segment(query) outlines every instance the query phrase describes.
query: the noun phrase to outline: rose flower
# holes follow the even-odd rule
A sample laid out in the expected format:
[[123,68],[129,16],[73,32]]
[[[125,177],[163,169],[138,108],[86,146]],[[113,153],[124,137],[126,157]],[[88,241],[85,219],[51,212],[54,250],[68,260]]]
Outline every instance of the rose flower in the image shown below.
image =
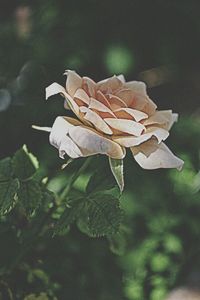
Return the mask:
[[55,82],[46,88],[46,98],[59,93],[65,98],[65,108],[73,111],[75,117],[60,116],[56,118],[52,128],[46,128],[50,133],[50,143],[58,149],[60,158],[64,158],[66,154],[72,158],[84,157],[99,154],[105,154],[109,157],[115,159],[123,159],[126,154],[126,148],[130,148],[134,158],[141,167],[145,169],[170,168],[182,169],[183,161],[174,155],[163,142],[169,135],[170,128],[177,119],[178,115],[169,110],[158,111],[155,103],[148,97],[145,84],[143,82],[135,81],[126,82],[123,75],[116,76],[97,82],[87,77],[80,77],[76,72],[68,70],[64,73],[67,77],[65,88]]

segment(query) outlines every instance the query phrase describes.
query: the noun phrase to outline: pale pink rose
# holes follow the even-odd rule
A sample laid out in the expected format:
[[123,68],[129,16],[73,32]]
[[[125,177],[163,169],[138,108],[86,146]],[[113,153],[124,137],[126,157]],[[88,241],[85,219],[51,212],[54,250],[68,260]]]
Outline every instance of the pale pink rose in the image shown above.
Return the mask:
[[126,148],[130,148],[134,158],[141,167],[145,169],[170,168],[182,169],[183,161],[174,155],[163,142],[169,135],[170,128],[177,119],[178,115],[169,110],[158,111],[156,105],[148,96],[146,90],[146,85],[142,82],[136,81],[126,82],[123,75],[115,76],[96,83],[91,79],[87,77],[80,77],[76,72],[68,70],[64,73],[67,75],[66,86],[65,88],[55,82],[46,88],[46,98],[59,93],[65,98],[65,107],[74,112],[74,118],[63,116],[57,117],[51,129],[46,129],[50,131],[50,143],[58,149],[60,157],[64,158],[65,154],[72,158],[83,157],[98,154],[105,154],[111,158],[118,159],[124,159],[126,152]]

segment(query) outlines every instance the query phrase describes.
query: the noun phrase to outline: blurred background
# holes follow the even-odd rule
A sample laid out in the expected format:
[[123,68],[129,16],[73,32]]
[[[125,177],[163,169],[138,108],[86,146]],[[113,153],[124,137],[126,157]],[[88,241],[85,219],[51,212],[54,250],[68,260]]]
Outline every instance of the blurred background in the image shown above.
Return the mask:
[[[67,234],[55,238],[47,237],[27,258],[24,270],[17,270],[7,282],[0,281],[0,299],[118,300],[163,300],[172,289],[182,286],[198,294],[200,283],[200,150],[200,6],[198,0],[126,0],[122,1],[66,0],[1,1],[0,7],[0,158],[12,155],[16,150],[24,144],[38,157],[45,171],[50,174],[58,170],[62,162],[57,156],[57,151],[48,144],[48,134],[35,132],[30,128],[32,124],[51,126],[56,116],[67,114],[59,97],[46,103],[44,91],[46,86],[55,81],[64,85],[65,79],[63,75],[64,69],[72,69],[97,81],[113,75],[123,73],[127,80],[141,80],[146,82],[149,94],[160,109],[172,109],[180,114],[179,122],[175,125],[167,142],[171,149],[186,161],[182,173],[172,170],[146,171],[137,166],[129,153],[125,160],[125,177],[126,187],[121,202],[125,212],[124,223],[119,234],[111,238],[92,239],[78,230],[75,225]],[[1,225],[0,232],[1,243],[0,254],[0,267],[12,254],[17,235],[11,228],[5,229]],[[57,179],[50,181],[49,188],[56,191],[72,170],[60,172]],[[76,183],[78,189],[83,189],[89,175],[88,174]],[[102,165],[108,170],[106,158],[102,157]]]

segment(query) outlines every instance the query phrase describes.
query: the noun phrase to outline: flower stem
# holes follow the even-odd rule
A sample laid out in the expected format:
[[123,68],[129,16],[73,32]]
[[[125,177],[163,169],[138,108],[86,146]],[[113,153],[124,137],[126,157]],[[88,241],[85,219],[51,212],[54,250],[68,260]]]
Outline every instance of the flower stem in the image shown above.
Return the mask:
[[70,178],[68,183],[67,185],[61,194],[59,198],[60,198],[61,201],[65,200],[69,193],[71,189],[71,188],[76,180],[77,180],[81,173],[83,173],[88,166],[92,159],[92,157],[88,157],[78,171],[73,174],[71,178]]

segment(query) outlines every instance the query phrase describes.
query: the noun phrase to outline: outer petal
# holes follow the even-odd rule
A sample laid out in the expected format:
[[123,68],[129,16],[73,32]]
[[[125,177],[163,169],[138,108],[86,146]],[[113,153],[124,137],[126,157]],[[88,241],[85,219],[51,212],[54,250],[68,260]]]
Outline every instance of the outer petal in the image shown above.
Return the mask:
[[125,155],[125,150],[121,146],[100,134],[94,130],[90,128],[81,126],[76,126],[78,127],[71,127],[69,130],[69,135],[71,138],[79,147],[84,156],[88,156],[98,154],[105,154],[112,158],[118,159],[122,159]]
[[164,143],[162,143],[158,144],[157,141],[152,139],[152,140],[146,142],[136,147],[132,147],[131,150],[135,159],[140,166],[145,169],[149,169],[168,168],[176,168],[179,170],[181,170],[184,163],[183,161],[174,155]]
[[153,127],[149,129],[145,133],[140,136],[136,137],[132,136],[113,136],[113,140],[118,143],[122,146],[126,147],[130,147],[137,146],[149,140],[153,137],[156,137],[158,141],[158,143],[161,143],[161,141],[166,140],[169,135],[168,131],[164,130],[166,129]]
[[123,74],[119,74],[121,75],[117,75],[117,78],[123,83],[127,82],[126,81],[125,78]]
[[[68,122],[71,118],[69,118],[57,117],[53,125],[49,138],[51,144],[59,150],[59,156],[63,159],[65,154],[66,154],[72,158],[77,158],[83,155],[80,149],[79,148],[68,135],[69,129],[75,127],[72,123]],[[73,119],[77,125],[79,122],[77,123],[77,120]]]
[[65,103],[65,105],[66,109],[69,106],[76,115],[79,116],[79,108],[77,104],[70,95],[66,92],[65,88],[58,84],[58,83],[55,82],[46,88],[46,100],[50,97],[56,94],[60,94],[59,93],[63,95],[67,101],[67,107]]
[[126,82],[124,85],[125,88],[129,88],[130,89],[134,92],[135,96],[135,100],[134,98],[132,105],[131,103],[131,107],[142,111],[148,114],[148,115],[152,115],[155,111],[157,107],[155,103],[148,97],[146,89],[146,85],[144,82],[138,81],[132,81],[130,82]]
[[46,93],[46,100],[50,97],[56,94],[60,94],[58,93],[64,94],[66,92],[64,87],[55,82],[53,83],[45,89]]
[[170,110],[165,110],[161,111],[156,111],[151,117],[146,120],[145,120],[143,124],[146,126],[153,125],[159,125],[163,128],[167,129],[168,130],[172,127],[173,123],[177,121],[178,117],[178,114],[172,113],[172,111]]
[[68,93],[72,98],[79,87],[80,89],[82,85],[82,79],[75,71],[67,70],[66,70],[64,74],[67,75],[66,86],[67,93]]
[[125,88],[128,88],[135,92],[137,92],[146,96],[147,95],[146,88],[146,84],[144,82],[140,81],[129,81],[131,82],[126,82],[124,85]]

